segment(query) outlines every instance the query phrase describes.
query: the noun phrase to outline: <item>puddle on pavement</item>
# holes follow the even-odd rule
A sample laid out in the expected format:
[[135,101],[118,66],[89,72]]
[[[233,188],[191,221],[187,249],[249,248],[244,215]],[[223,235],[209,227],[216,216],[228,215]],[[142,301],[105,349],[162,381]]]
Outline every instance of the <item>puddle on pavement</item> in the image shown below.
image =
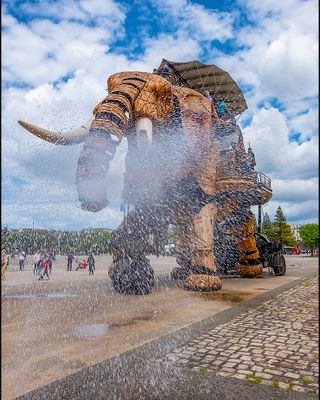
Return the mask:
[[160,311],[154,310],[152,311],[148,311],[142,314],[128,319],[124,321],[120,321],[115,323],[110,323],[110,328],[116,328],[129,326],[141,321],[147,321],[152,320],[158,317],[161,313]]
[[95,337],[102,336],[109,332],[109,330],[116,328],[127,327],[133,325],[138,322],[152,320],[158,317],[162,313],[159,311],[153,310],[155,311],[149,311],[140,315],[121,321],[110,323],[82,325],[75,327],[72,332],[72,335],[80,338]]
[[71,297],[75,297],[77,295],[74,295],[66,293],[42,293],[44,294],[39,293],[41,294],[13,294],[3,295],[2,298],[4,300],[8,299],[8,300],[12,299],[17,300],[35,300],[44,298],[53,299],[58,299]]
[[225,292],[207,292],[205,293],[200,293],[198,294],[201,299],[207,301],[221,301],[238,303],[242,301],[248,297],[251,293],[247,293],[243,292],[241,294],[237,294]]
[[45,297],[52,298],[61,298],[72,297],[76,297],[76,295],[69,294],[63,293],[50,293],[46,295],[45,296]]
[[107,324],[93,324],[89,325],[82,325],[75,327],[73,331],[73,335],[78,337],[81,338],[92,337],[96,337],[105,335],[108,331],[109,329],[109,325]]

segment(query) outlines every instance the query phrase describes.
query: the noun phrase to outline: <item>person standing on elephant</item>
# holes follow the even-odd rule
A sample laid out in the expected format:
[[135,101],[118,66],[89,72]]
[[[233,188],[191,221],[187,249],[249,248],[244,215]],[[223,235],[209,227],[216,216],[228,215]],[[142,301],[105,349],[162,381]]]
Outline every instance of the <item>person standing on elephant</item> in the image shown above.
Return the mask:
[[158,74],[164,78],[164,79],[169,80],[170,78],[170,74],[171,72],[168,66],[165,63],[165,65],[162,69],[158,70]]
[[87,260],[89,267],[89,275],[93,275],[94,274],[95,266],[95,261],[93,253],[91,252],[89,255],[88,259]]
[[214,106],[214,100],[210,94],[209,91],[205,91],[204,94],[204,95]]
[[223,119],[225,114],[225,110],[226,104],[224,100],[225,99],[222,99],[218,102],[217,107],[217,111],[219,118],[222,118]]

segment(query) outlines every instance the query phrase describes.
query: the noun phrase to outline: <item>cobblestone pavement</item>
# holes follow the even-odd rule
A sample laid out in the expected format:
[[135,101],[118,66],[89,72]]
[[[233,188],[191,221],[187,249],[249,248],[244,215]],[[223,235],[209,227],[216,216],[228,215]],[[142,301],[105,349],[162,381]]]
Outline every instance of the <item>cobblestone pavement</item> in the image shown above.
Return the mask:
[[219,375],[226,376],[286,389],[291,389],[301,392],[319,394],[318,377],[319,370],[318,363],[319,320],[318,313],[318,277],[315,277],[277,296],[232,320],[196,338],[184,346],[177,349],[156,361],[170,363],[176,363],[184,367],[196,369],[199,373],[214,372]]

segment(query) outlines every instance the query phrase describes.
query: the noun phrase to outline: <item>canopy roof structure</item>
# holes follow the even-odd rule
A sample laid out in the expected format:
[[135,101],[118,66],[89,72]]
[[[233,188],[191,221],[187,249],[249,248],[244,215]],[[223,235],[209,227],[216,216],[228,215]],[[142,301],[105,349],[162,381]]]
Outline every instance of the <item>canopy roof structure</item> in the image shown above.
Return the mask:
[[196,60],[187,62],[176,62],[163,59],[159,67],[160,70],[166,66],[171,70],[171,74],[169,74],[169,79],[172,84],[180,86],[188,87],[202,94],[208,90],[215,101],[224,99],[227,103],[229,112],[234,117],[247,109],[246,101],[241,90],[238,85],[227,72],[214,65],[205,65]]

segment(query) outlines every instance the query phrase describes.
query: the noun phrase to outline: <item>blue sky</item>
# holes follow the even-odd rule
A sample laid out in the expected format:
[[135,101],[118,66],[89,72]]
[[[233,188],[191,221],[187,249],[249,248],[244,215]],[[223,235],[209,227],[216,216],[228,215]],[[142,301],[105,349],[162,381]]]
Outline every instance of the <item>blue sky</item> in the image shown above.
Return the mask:
[[2,82],[3,93],[2,178],[2,224],[14,227],[32,227],[33,221],[37,227],[73,229],[95,226],[115,228],[122,218],[119,208],[126,144],[121,145],[110,169],[108,180],[110,204],[108,208],[96,214],[85,213],[75,206],[77,196],[74,176],[81,146],[61,147],[45,143],[23,131],[15,121],[22,119],[51,129],[64,130],[77,127],[90,117],[91,110],[105,95],[107,77],[113,73],[128,70],[150,71],[160,63],[162,58],[177,61],[197,59],[206,64],[212,63],[229,72],[243,90],[249,109],[239,117],[246,147],[250,143],[256,155],[257,168],[273,179],[273,200],[262,208],[272,217],[280,204],[289,223],[318,222],[318,2],[313,0],[274,0],[200,1],[178,0],[136,0],[132,1],[94,0],[18,1],[2,1],[2,43],[3,47]]

